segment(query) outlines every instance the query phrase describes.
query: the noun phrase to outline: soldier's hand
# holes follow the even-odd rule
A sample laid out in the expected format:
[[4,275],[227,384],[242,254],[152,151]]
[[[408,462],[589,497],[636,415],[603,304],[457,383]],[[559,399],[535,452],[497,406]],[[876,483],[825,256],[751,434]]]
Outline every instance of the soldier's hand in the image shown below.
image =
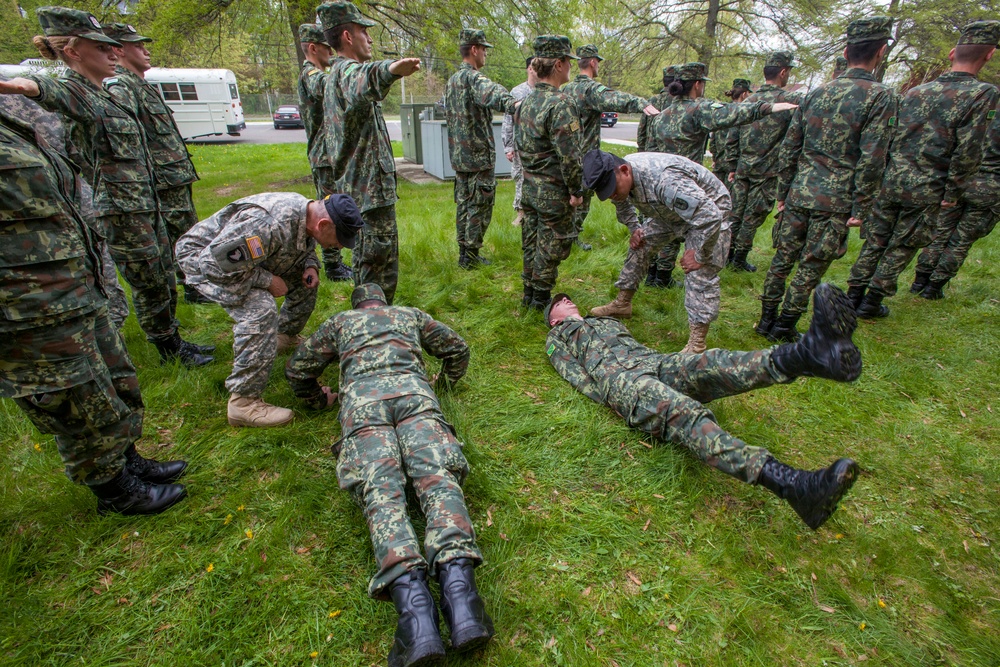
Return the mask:
[[406,77],[420,70],[420,58],[403,58],[392,63],[389,67],[389,72],[395,76]]
[[632,250],[638,250],[643,246],[644,242],[644,236],[642,228],[638,228],[630,235],[629,245]]
[[940,205],[942,209],[949,209],[954,207],[958,204],[955,202],[947,201],[943,200]]
[[268,291],[276,298],[281,297],[286,295],[288,291],[287,285],[281,277],[274,275],[268,288]]
[[647,116],[656,116],[660,114],[660,110],[655,107],[654,105],[648,105],[643,109],[643,113]]
[[319,281],[317,268],[309,267],[304,271],[302,279],[304,284],[307,288],[314,289],[318,288]]
[[727,177],[728,182],[733,183],[735,180],[735,172],[730,172]]
[[580,206],[583,202],[582,196],[571,195],[569,200],[571,207],[575,208]]
[[863,222],[859,219],[854,217],[850,217],[845,225],[849,228],[856,227],[861,227]]
[[514,157],[514,152],[512,149],[511,151],[507,151],[506,150],[505,155],[508,161],[513,161]]
[[0,94],[17,94],[26,95],[30,97],[36,97],[41,93],[38,85],[34,80],[18,77],[4,81],[0,81]]
[[785,111],[790,111],[796,109],[800,105],[784,102],[772,104],[771,113],[777,113]]
[[337,392],[332,391],[332,389],[328,386],[323,386],[321,389],[323,393],[326,397],[326,407],[330,407],[334,405],[337,401],[339,396]]
[[695,249],[687,249],[683,254],[680,261],[681,267],[685,273],[690,273],[703,267],[695,258]]
[[780,213],[784,211],[785,209],[785,202],[786,201],[782,200],[777,202],[777,212]]

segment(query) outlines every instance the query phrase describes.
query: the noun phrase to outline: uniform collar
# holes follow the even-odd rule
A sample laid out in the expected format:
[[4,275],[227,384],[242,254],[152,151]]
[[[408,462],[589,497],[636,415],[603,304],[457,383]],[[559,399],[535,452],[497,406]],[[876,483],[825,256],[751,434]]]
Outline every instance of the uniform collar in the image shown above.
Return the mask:
[[861,68],[854,67],[849,69],[837,78],[848,78],[875,81],[874,75],[870,72]]
[[592,80],[590,79],[592,78],[585,74],[580,73],[582,74],[578,74],[574,80],[580,82],[578,81],[583,81]]
[[534,90],[551,91],[557,91],[556,87],[550,84],[542,82],[538,82],[535,87]]
[[460,70],[466,69],[467,70],[474,70],[476,69],[472,67],[472,65],[467,62],[463,61],[462,62],[459,67]]
[[765,83],[760,86],[756,92],[768,92],[774,90],[780,90],[780,87],[769,83]]
[[973,80],[978,81],[978,77],[966,72],[959,72],[949,71],[941,74],[938,78],[938,80],[952,81],[959,80]]

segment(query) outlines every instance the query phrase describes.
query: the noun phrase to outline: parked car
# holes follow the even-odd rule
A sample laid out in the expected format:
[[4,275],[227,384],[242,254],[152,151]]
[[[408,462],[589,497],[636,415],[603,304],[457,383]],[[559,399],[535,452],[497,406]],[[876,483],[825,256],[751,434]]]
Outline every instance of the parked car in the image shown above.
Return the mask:
[[611,128],[615,126],[618,121],[618,113],[614,112],[602,112],[601,123],[602,126]]
[[275,130],[285,127],[295,127],[304,128],[304,126],[299,109],[297,105],[282,105],[277,108],[273,115],[273,122]]

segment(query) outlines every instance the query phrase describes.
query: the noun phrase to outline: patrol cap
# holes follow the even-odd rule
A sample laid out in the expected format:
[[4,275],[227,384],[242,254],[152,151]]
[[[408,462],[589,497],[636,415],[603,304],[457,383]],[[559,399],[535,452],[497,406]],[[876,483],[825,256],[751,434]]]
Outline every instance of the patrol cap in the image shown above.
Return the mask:
[[569,38],[563,35],[540,35],[534,39],[533,44],[534,57],[560,59],[566,57],[573,59],[580,59],[572,53],[572,47]]
[[677,66],[677,72],[676,79],[680,81],[712,81],[707,76],[707,65],[700,62],[689,62],[682,65]]
[[845,72],[849,67],[846,57],[842,56],[837,56],[835,61],[834,72],[839,73]]
[[778,67],[782,68],[787,67],[795,67],[794,62],[794,54],[787,51],[772,51],[766,56],[764,67]]
[[583,187],[594,191],[599,200],[606,201],[613,193],[617,184],[615,173],[615,169],[627,161],[613,154],[596,149],[592,149],[584,156],[583,167]]
[[117,46],[121,46],[120,42],[102,33],[102,26],[94,15],[85,11],[63,7],[47,7],[37,8],[36,14],[45,36],[73,36],[111,44]]
[[1000,45],[1000,21],[992,20],[982,20],[969,23],[962,29],[958,45],[985,45],[996,46]]
[[459,36],[459,46],[481,46],[492,49],[493,45],[486,41],[484,30],[462,29]]
[[298,32],[298,38],[300,43],[314,43],[329,46],[321,26],[314,23],[308,23],[299,25]]
[[154,41],[152,38],[138,34],[137,30],[131,24],[117,23],[113,23],[104,26],[103,30],[106,36],[123,43],[127,42],[131,43],[148,42]]
[[377,300],[387,305],[387,301],[383,290],[377,283],[365,283],[358,286],[352,291],[351,298],[352,307],[357,308],[360,303],[370,300]]
[[352,23],[367,27],[377,26],[375,22],[363,16],[359,10],[351,2],[328,2],[320,5],[317,9],[317,22],[323,30],[330,30],[338,26]]
[[748,90],[752,89],[752,84],[749,79],[741,78],[734,78],[732,88],[744,88]]
[[580,59],[589,58],[596,58],[599,62],[605,60],[598,53],[598,48],[592,44],[588,44],[583,46],[577,47],[576,54]]
[[357,234],[364,224],[360,212],[351,196],[344,194],[327,195],[323,200],[326,210],[335,226],[338,240],[343,247],[354,249]]
[[563,299],[567,299],[572,300],[567,293],[558,293],[551,298],[550,301],[543,311],[544,322],[551,327],[549,318],[551,310],[557,302]]
[[855,44],[879,40],[888,40],[892,38],[891,30],[893,22],[892,17],[878,16],[854,20],[848,26],[846,32],[847,40],[847,44]]
[[677,71],[677,65],[671,65],[664,68],[663,71],[663,79],[664,85],[668,85],[671,82],[676,79]]

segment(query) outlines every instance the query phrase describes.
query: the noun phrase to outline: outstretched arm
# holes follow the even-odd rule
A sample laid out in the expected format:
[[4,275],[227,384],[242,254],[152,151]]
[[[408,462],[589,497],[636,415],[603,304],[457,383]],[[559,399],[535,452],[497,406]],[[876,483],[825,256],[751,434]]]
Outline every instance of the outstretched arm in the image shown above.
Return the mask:
[[329,318],[316,332],[300,345],[286,363],[285,376],[295,395],[302,399],[313,409],[322,409],[331,404],[330,393],[326,393],[318,381],[328,365],[339,363],[339,351],[336,339],[336,329],[333,318]]

